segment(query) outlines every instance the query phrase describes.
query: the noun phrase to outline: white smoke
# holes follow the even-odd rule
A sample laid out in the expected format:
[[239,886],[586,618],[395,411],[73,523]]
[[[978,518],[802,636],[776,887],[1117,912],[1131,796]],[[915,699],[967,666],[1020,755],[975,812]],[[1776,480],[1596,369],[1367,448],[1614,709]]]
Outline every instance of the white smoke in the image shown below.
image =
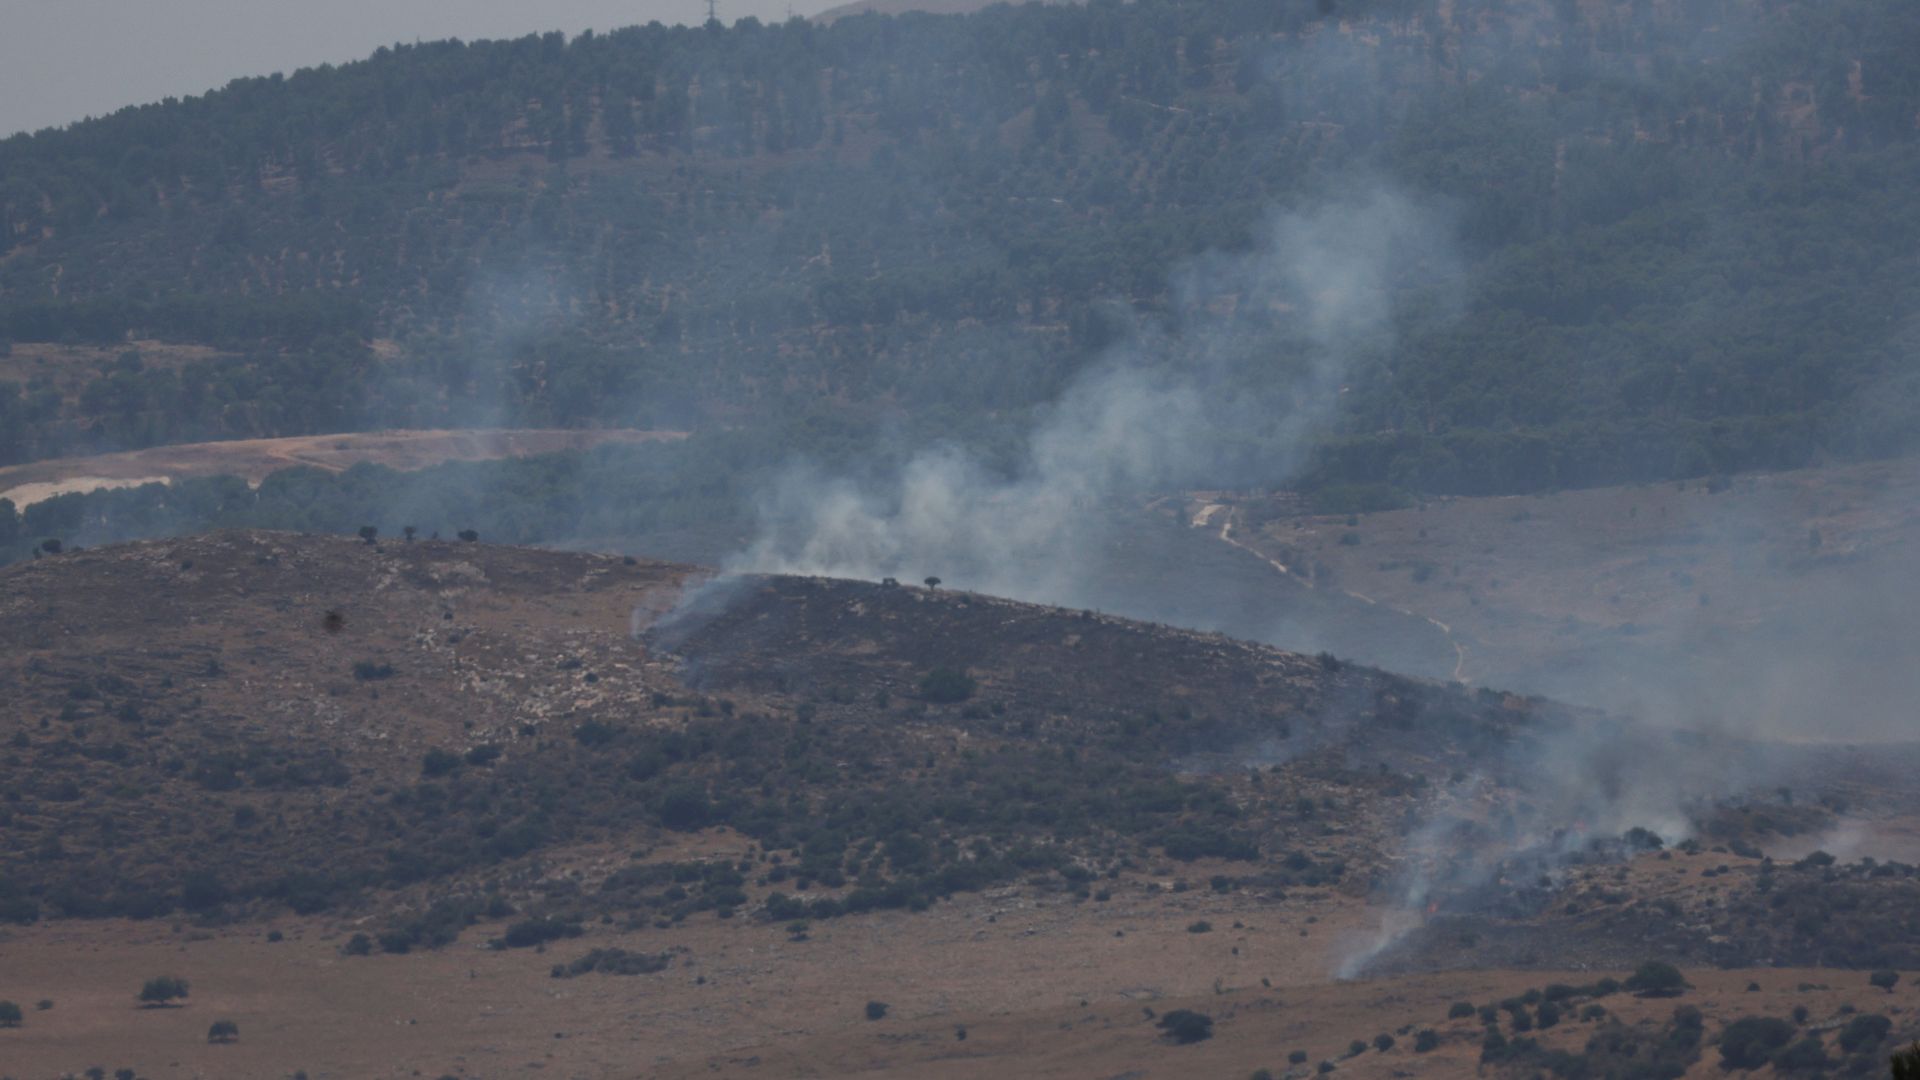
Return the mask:
[[1101,591],[1084,558],[1096,526],[1084,511],[1121,495],[1220,481],[1224,472],[1253,470],[1267,485],[1283,484],[1300,466],[1310,442],[1332,420],[1347,376],[1363,358],[1384,355],[1394,339],[1394,312],[1411,290],[1452,301],[1460,277],[1445,213],[1383,184],[1368,183],[1308,210],[1274,213],[1262,225],[1249,253],[1215,253],[1195,260],[1175,277],[1176,316],[1166,325],[1144,324],[1070,385],[1030,435],[1016,470],[996,473],[970,451],[948,445],[920,452],[894,474],[875,481],[825,473],[802,462],[784,470],[760,500],[760,536],[728,569],[851,577],[938,576],[951,585],[1027,600],[1093,606]]

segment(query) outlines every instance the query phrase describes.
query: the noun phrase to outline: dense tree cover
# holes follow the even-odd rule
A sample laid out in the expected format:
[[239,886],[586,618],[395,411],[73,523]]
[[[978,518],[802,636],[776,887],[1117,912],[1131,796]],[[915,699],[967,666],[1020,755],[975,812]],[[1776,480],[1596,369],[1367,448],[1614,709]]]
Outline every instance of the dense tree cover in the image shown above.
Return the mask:
[[[1409,304],[1389,344],[1360,358],[1307,483],[1495,493],[1792,464],[1909,449],[1920,408],[1905,317],[1920,297],[1920,211],[1903,192],[1919,171],[1920,28],[1901,0],[1637,0],[1595,4],[1525,0],[1094,3],[995,7],[978,14],[759,23],[393,47],[363,62],[235,82],[223,90],[0,142],[0,340],[115,343],[131,335],[222,345],[232,356],[178,372],[116,362],[71,402],[40,386],[0,381],[0,461],[172,440],[484,421],[547,426],[662,422],[712,428],[821,408],[910,416],[1001,439],[1116,338],[1130,308],[1175,320],[1235,307],[1230,287],[1197,288],[1177,268],[1200,251],[1246,249],[1265,215],[1363,175],[1445,206],[1457,225],[1465,294],[1457,305]],[[1302,333],[1285,311],[1247,311],[1228,319],[1236,350],[1288,354]],[[1266,433],[1252,431],[1223,471],[1233,480],[1285,481]]]

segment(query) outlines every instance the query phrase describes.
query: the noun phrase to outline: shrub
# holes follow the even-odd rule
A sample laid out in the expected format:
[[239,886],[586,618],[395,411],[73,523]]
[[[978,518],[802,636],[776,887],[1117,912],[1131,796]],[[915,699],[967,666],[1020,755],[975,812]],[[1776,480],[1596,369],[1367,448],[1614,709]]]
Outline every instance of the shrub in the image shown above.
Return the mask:
[[1288,1060],[1289,1064],[1295,1065],[1304,1064],[1308,1058],[1307,1052],[1303,1050],[1295,1050],[1289,1054]]
[[1199,920],[1188,925],[1186,929],[1191,934],[1198,934],[1210,932],[1212,929],[1210,922],[1203,920]]
[[1851,1053],[1876,1047],[1890,1034],[1892,1024],[1888,1017],[1880,1015],[1857,1015],[1838,1033],[1837,1040],[1842,1050]]
[[679,831],[693,831],[706,827],[713,814],[713,808],[702,788],[692,784],[683,784],[668,791],[662,799],[658,812],[662,826]]
[[1449,1007],[1448,1019],[1459,1019],[1472,1017],[1476,1011],[1475,1007],[1472,1003],[1465,1001],[1456,1001]]
[[574,735],[577,741],[584,746],[593,747],[603,746],[613,741],[617,733],[614,727],[596,720],[588,720],[575,728]]
[[1809,1036],[1791,1044],[1774,1055],[1771,1060],[1777,1072],[1808,1071],[1822,1074],[1832,1063],[1818,1037]]
[[637,953],[615,947],[595,949],[570,963],[554,965],[550,973],[553,978],[568,978],[592,972],[616,975],[636,975],[656,973],[667,968],[671,962],[671,956],[666,953],[655,954]]
[[1671,964],[1651,960],[1642,964],[1623,984],[1627,990],[1643,997],[1660,997],[1677,996],[1689,986],[1681,972]]
[[1381,1033],[1374,1038],[1373,1043],[1374,1047],[1380,1052],[1384,1053],[1392,1049],[1396,1042],[1392,1035],[1385,1033]]
[[1719,1050],[1723,1067],[1730,1069],[1755,1069],[1767,1064],[1774,1052],[1783,1047],[1793,1038],[1796,1030],[1792,1024],[1782,1019],[1767,1017],[1749,1017],[1733,1022],[1722,1033]]
[[426,752],[422,759],[421,776],[429,778],[436,778],[450,775],[459,769],[462,763],[461,756],[449,750],[435,748]]
[[342,948],[342,954],[349,956],[366,956],[371,954],[373,947],[373,940],[366,933],[355,933]]
[[0,1001],[0,1027],[18,1027],[23,1021],[24,1016],[21,1007],[12,1001]]
[[163,1006],[189,995],[189,987],[186,980],[171,976],[160,976],[148,980],[139,992],[138,999],[143,1003],[158,1006]]
[[1416,1034],[1415,1042],[1413,1048],[1416,1053],[1426,1053],[1438,1048],[1440,1041],[1438,1033],[1431,1029],[1423,1029]]
[[583,930],[580,924],[549,917],[540,917],[520,921],[509,926],[504,936],[491,943],[496,948],[520,948],[536,946],[551,941],[582,936]]
[[1203,1041],[1211,1037],[1213,1021],[1210,1016],[1191,1010],[1180,1009],[1166,1012],[1155,1025],[1165,1031],[1166,1037],[1178,1044],[1186,1045]]
[[459,540],[468,543],[473,543],[479,541],[479,535],[476,530],[468,529],[463,529],[456,534]]
[[363,660],[353,663],[352,672],[357,681],[377,681],[391,678],[395,673],[395,669],[391,664],[372,660]]
[[870,1021],[878,1021],[885,1017],[890,1007],[887,1003],[876,1001],[868,1001],[865,1007],[865,1016]]
[[920,694],[928,701],[941,704],[957,703],[971,698],[977,689],[977,682],[964,670],[942,667],[937,667],[924,676],[919,685]]
[[207,1041],[212,1044],[221,1044],[233,1042],[239,1038],[239,1029],[236,1022],[226,1019],[213,1022],[208,1031]]

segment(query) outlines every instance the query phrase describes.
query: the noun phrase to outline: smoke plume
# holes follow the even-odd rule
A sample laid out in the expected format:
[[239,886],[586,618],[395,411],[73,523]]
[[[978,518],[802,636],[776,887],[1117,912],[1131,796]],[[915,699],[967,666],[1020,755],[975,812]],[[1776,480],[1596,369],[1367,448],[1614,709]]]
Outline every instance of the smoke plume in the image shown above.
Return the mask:
[[834,475],[800,462],[781,473],[759,502],[760,536],[729,569],[867,578],[937,576],[952,585],[1030,601],[1098,606],[1117,600],[1105,594],[1086,557],[1101,526],[1086,511],[1117,496],[1234,481],[1280,486],[1299,468],[1311,439],[1327,427],[1351,371],[1392,346],[1396,310],[1408,302],[1454,302],[1459,272],[1444,211],[1376,181],[1310,208],[1273,213],[1260,227],[1252,250],[1197,258],[1176,277],[1174,315],[1135,322],[1125,339],[1073,382],[1027,437],[1020,461],[1012,470],[995,470],[970,451],[949,444],[919,452],[895,473],[877,478]]

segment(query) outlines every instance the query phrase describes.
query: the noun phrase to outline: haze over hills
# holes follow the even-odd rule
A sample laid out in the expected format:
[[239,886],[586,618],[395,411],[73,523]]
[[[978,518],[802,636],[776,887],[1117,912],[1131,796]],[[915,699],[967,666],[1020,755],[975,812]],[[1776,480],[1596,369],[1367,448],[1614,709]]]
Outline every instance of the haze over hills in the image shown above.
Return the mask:
[[1920,636],[1920,398],[1912,314],[1920,294],[1920,24],[1903,0],[1106,0],[416,44],[0,142],[0,565],[0,939],[0,1073],[10,1076],[696,1075],[1494,1077],[1870,1076],[1920,1031],[1920,825],[1911,655]]

